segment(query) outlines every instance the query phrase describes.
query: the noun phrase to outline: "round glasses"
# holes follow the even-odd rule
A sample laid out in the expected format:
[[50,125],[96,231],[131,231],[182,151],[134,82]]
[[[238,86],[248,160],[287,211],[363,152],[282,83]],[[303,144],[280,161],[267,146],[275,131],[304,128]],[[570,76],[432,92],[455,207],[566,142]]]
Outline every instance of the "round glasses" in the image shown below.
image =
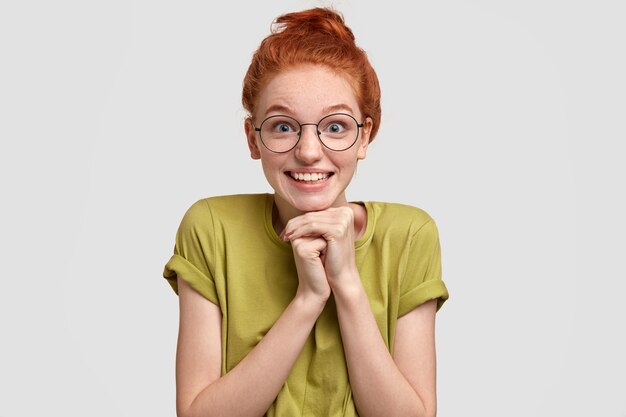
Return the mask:
[[348,149],[356,143],[359,133],[359,128],[363,128],[363,124],[359,124],[353,116],[343,113],[335,113],[324,117],[317,123],[301,123],[292,117],[284,115],[276,115],[268,117],[261,124],[259,128],[255,127],[255,131],[259,132],[262,143],[269,150],[276,153],[284,153],[293,149],[298,143],[302,135],[302,127],[307,125],[316,126],[316,131],[318,138],[323,145],[327,148],[334,151],[343,151]]

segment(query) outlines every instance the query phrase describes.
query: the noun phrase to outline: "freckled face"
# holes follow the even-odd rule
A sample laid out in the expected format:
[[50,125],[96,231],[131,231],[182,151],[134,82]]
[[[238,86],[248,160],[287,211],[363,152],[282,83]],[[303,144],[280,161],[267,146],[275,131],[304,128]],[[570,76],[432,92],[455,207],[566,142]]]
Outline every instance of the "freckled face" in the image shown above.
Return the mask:
[[[305,212],[322,210],[347,204],[345,190],[353,177],[358,160],[365,158],[372,122],[368,117],[364,122],[353,89],[344,77],[324,66],[302,65],[281,72],[274,76],[261,91],[259,95],[253,120],[246,120],[245,129],[252,158],[261,160],[265,176],[275,192],[275,201],[280,213],[288,212],[296,215]],[[359,139],[352,147],[344,151],[333,151],[323,146],[316,133],[315,126],[303,126],[300,140],[293,150],[283,153],[274,153],[267,149],[262,143],[254,127],[258,127],[268,117],[274,115],[286,115],[294,118],[301,123],[318,123],[323,117],[332,113],[346,113],[352,115],[359,123],[363,123],[365,127],[359,129]]]

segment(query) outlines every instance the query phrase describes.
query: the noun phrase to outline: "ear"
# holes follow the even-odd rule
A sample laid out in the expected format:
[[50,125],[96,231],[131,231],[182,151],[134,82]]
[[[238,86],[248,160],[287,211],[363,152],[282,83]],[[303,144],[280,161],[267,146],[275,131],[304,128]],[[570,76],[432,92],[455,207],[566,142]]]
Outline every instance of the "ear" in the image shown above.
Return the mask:
[[257,135],[251,118],[246,118],[244,124],[244,128],[247,140],[248,145],[252,159],[257,160],[261,159],[260,151],[257,140]]
[[370,136],[373,126],[373,120],[368,116],[363,123],[362,131],[360,136],[360,140],[358,144],[359,147],[357,155],[357,159],[361,160],[365,159],[367,150],[370,140]]

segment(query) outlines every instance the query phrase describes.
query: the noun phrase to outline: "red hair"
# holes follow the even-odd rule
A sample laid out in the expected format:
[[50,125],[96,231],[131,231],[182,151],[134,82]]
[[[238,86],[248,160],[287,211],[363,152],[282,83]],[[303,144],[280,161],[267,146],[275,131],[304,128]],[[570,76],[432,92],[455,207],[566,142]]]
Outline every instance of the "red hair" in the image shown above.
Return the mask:
[[270,77],[283,70],[301,64],[323,65],[347,77],[352,87],[364,117],[369,117],[374,121],[369,141],[374,139],[379,127],[381,115],[380,100],[380,89],[377,76],[364,51],[356,45],[353,33],[344,23],[342,15],[328,8],[315,8],[309,10],[281,15],[273,22],[270,35],[263,40],[253,57],[243,82],[242,104],[251,116],[253,115],[258,94]]

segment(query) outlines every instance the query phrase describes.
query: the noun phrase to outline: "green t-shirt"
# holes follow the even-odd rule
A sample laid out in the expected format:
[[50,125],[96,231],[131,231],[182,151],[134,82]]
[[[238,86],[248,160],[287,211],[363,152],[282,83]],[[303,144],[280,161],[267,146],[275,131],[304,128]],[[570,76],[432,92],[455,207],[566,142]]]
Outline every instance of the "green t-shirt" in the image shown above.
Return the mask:
[[[273,194],[256,194],[215,197],[198,200],[186,213],[177,232],[174,254],[166,265],[163,274],[174,290],[178,292],[176,277],[183,279],[206,298],[220,307],[222,314],[222,375],[234,368],[265,335],[295,296],[298,281],[291,245],[278,237],[272,225]],[[368,214],[365,233],[354,243],[357,266],[375,318],[385,343],[392,353],[397,319],[428,300],[438,299],[438,310],[449,295],[441,277],[440,245],[436,225],[430,216],[420,209],[402,204],[363,202]],[[266,416],[356,416],[334,301],[332,295],[310,334],[282,389],[268,411]]]

